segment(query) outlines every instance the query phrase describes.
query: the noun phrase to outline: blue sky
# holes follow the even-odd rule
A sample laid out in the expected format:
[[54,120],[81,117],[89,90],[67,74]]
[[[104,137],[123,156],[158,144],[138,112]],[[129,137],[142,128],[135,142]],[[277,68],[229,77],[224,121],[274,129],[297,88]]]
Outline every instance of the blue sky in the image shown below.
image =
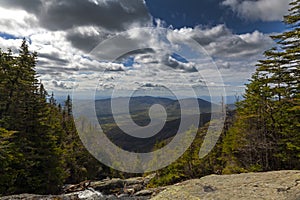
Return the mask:
[[22,39],[19,37],[17,37],[13,35],[5,33],[6,32],[0,32],[0,37],[2,37],[2,38],[7,40],[12,39]]
[[203,26],[215,26],[219,24],[225,24],[230,29],[239,34],[244,33],[252,32],[256,30],[266,33],[282,32],[285,28],[284,24],[280,20],[264,21],[260,19],[258,20],[249,19],[238,16],[238,14],[224,5],[222,5],[223,0],[190,0],[186,1],[174,0],[147,0],[146,3],[150,13],[153,17],[161,19],[166,22],[167,25],[171,25],[175,28],[194,27],[198,25]]
[[[119,85],[120,93],[128,94],[135,88],[140,88],[151,93],[155,91],[162,95],[161,89],[170,85],[178,88],[184,95],[185,87],[191,88],[202,88],[205,79],[206,86],[213,88],[221,87],[225,89],[228,96],[241,95],[244,91],[246,83],[254,71],[257,60],[262,58],[262,53],[275,45],[269,36],[284,31],[286,27],[281,23],[283,15],[288,13],[289,1],[281,0],[148,0],[64,0],[58,1],[36,0],[1,0],[0,5],[0,49],[10,48],[16,52],[21,43],[22,38],[26,38],[30,43],[30,49],[39,53],[37,71],[41,80],[50,93],[54,91],[57,96],[64,95],[79,87],[83,95],[95,89],[92,80],[97,80],[97,88],[104,96]],[[180,41],[178,34],[194,40],[203,50],[201,59],[196,57],[192,57],[186,52],[191,51],[187,45],[184,51],[176,51],[176,42]],[[114,43],[112,39],[125,31],[132,40],[132,46],[138,49],[133,52],[124,52],[130,46],[125,42]],[[124,59],[115,62],[96,58],[96,54],[106,58],[117,53],[124,50],[123,55],[115,55]],[[94,48],[103,43],[109,44],[100,49]],[[159,28],[167,28],[163,36]],[[138,30],[146,27],[156,31]],[[211,72],[214,65],[219,72]],[[222,80],[216,74],[221,74]],[[169,44],[165,41],[170,39]]]

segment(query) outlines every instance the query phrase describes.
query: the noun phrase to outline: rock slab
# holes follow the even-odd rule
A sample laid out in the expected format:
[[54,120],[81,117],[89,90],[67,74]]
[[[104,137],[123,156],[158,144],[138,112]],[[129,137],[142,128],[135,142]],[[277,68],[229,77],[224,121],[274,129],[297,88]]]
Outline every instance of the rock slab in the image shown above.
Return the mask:
[[[124,180],[118,179],[112,179],[90,182],[76,185],[68,188],[76,189],[74,192],[58,195],[46,195],[24,194],[0,197],[0,200],[105,200],[112,200],[116,199],[131,200],[146,200],[146,199],[161,200],[220,200],[300,200],[300,171],[274,171],[276,172],[249,173],[230,175],[212,175],[196,179],[186,181],[170,186],[158,188],[144,188],[153,176],[153,175],[146,177],[138,177]],[[82,189],[83,186],[83,190],[75,191],[78,189]]]
[[191,200],[198,200],[202,199],[207,200],[280,200],[300,200],[300,171],[274,171],[276,172],[253,173],[247,173],[231,175],[210,175],[202,178],[185,181],[168,187],[156,196],[151,199],[155,200],[182,200],[186,199]]

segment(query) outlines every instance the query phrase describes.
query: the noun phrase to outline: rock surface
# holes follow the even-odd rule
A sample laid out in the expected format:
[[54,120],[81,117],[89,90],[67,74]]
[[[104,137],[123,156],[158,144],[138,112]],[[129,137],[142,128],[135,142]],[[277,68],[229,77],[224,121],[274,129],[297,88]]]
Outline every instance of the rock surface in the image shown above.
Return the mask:
[[300,171],[277,171],[275,172],[253,173],[249,173],[230,175],[212,175],[196,179],[186,181],[170,186],[158,188],[146,188],[146,186],[154,175],[146,177],[139,177],[122,180],[123,179],[108,179],[100,181],[87,181],[79,184],[66,187],[66,194],[58,195],[44,195],[24,194],[8,196],[0,198],[0,200],[75,200],[112,200],[116,199],[131,200],[144,200],[148,199],[159,200],[194,200],[198,199],[211,200],[294,200],[300,200]]
[[149,199],[154,194],[156,194],[161,191],[159,188],[151,189],[147,190],[145,189],[149,182],[156,174],[151,174],[145,177],[137,177],[126,179],[121,179],[117,178],[109,179],[109,178],[99,181],[84,181],[78,184],[72,185],[66,185],[63,189],[65,194],[57,195],[47,195],[25,194],[15,195],[3,197],[0,197],[0,200],[56,200],[112,200],[116,199],[133,200],[140,200]]
[[153,198],[153,200],[159,200],[163,199],[168,200],[182,200],[186,199],[191,200],[203,199],[208,200],[254,200],[252,199],[261,200],[300,200],[300,171],[275,171],[277,172],[253,173],[248,173],[232,175],[211,175],[198,179],[190,180],[170,186]]

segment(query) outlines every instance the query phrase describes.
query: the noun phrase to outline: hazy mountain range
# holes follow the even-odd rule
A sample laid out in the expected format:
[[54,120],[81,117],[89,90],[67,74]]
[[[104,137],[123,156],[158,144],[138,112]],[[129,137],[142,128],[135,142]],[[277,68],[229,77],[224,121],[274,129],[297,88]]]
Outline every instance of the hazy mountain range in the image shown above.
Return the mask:
[[[149,124],[151,120],[149,116],[149,108],[153,105],[158,104],[164,107],[167,114],[167,118],[164,126],[156,135],[146,138],[141,138],[133,137],[125,133],[117,125],[112,114],[111,105],[111,99],[96,100],[95,105],[97,115],[99,123],[109,139],[115,144],[128,151],[141,152],[148,152],[152,150],[155,144],[164,140],[169,141],[176,134],[180,124],[181,118],[181,114],[183,111],[188,119],[199,117],[199,113],[197,113],[193,103],[195,99],[186,99],[176,100],[158,97],[142,96],[144,97],[133,97],[129,99],[124,97],[113,99],[115,106],[122,106],[123,103],[129,100],[129,109],[132,120],[139,126],[145,126]],[[209,102],[201,99],[197,99],[198,104],[201,114],[199,122],[199,127],[210,121],[212,104]],[[119,111],[119,113],[114,113],[119,117],[126,114]],[[185,104],[185,109],[181,111],[180,104]],[[126,123],[122,125],[126,127]],[[131,129],[133,132],[137,130]],[[114,110],[119,110],[118,108]]]

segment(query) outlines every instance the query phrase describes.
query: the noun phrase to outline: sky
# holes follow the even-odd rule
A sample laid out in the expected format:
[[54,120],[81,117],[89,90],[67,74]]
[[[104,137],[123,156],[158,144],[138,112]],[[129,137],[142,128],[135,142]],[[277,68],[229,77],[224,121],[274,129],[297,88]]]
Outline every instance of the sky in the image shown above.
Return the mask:
[[280,33],[287,29],[282,22],[282,17],[288,13],[289,0],[144,0],[34,0],[0,0],[0,49],[5,50],[10,48],[16,53],[24,37],[28,41],[30,50],[37,51],[39,56],[36,69],[40,79],[50,93],[54,92],[57,96],[62,96],[74,91],[83,96],[96,90],[99,96],[122,95],[126,96],[138,90],[137,94],[153,95],[161,95],[179,92],[181,97],[190,96],[187,92],[191,88],[199,92],[199,96],[214,95],[220,94],[219,88],[225,89],[226,96],[240,95],[244,92],[245,86],[254,71],[257,60],[262,59],[263,52],[275,45],[269,36],[275,34]]

